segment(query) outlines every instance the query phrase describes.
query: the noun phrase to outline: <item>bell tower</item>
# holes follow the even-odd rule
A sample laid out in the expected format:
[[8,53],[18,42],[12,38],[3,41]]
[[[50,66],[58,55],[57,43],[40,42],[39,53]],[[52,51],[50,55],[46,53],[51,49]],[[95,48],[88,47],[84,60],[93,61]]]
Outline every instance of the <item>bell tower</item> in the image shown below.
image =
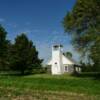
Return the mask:
[[64,72],[64,67],[62,61],[62,47],[64,46],[60,45],[55,45],[53,46],[52,47],[52,64],[51,71],[52,69],[52,74],[63,74]]

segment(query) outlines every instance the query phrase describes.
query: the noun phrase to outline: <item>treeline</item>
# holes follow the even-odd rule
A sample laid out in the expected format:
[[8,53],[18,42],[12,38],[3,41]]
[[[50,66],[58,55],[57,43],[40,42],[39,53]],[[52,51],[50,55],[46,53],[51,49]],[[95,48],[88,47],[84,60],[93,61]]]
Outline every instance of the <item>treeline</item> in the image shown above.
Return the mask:
[[37,69],[37,70],[41,68],[42,66],[42,61],[44,60],[40,59],[39,59],[38,55],[38,51],[37,51],[35,46],[31,40],[29,40],[27,36],[23,33],[17,36],[15,39],[14,43],[13,43],[9,40],[7,38],[7,34],[6,30],[1,26],[3,25],[0,25],[0,71],[12,71],[19,72],[21,74],[32,73],[33,69]]

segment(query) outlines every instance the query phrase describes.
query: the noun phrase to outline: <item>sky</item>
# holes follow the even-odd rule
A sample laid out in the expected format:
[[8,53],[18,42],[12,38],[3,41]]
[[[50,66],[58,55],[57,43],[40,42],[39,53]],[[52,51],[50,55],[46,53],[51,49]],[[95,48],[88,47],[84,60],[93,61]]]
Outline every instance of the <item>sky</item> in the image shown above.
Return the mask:
[[62,23],[64,16],[72,9],[74,4],[75,4],[76,0],[0,0],[0,24],[2,24],[8,33],[7,38],[13,42],[16,36],[22,34],[20,33],[25,33],[28,37],[29,39],[33,41],[34,44],[39,52],[39,57],[44,59],[44,63],[45,63],[50,60],[51,54],[51,49],[52,45],[57,44],[62,44],[64,47],[64,52],[69,51],[73,53],[73,58],[77,60],[78,58],[79,60],[79,55],[75,51],[71,43],[71,38],[68,34],[64,32],[64,29]]

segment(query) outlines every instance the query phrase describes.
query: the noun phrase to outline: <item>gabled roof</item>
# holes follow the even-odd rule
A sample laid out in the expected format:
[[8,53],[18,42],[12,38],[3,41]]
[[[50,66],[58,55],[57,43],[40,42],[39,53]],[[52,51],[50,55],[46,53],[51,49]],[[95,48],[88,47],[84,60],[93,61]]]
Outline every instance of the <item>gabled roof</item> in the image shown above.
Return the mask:
[[62,61],[64,65],[67,64],[75,64],[75,62],[62,54]]
[[[72,59],[67,57],[62,54],[62,61],[64,65],[69,64],[69,65],[76,64],[76,62]],[[46,64],[48,65],[52,65],[52,59]]]
[[66,57],[64,54],[63,52],[63,54],[64,56],[75,64],[78,63],[71,57]]

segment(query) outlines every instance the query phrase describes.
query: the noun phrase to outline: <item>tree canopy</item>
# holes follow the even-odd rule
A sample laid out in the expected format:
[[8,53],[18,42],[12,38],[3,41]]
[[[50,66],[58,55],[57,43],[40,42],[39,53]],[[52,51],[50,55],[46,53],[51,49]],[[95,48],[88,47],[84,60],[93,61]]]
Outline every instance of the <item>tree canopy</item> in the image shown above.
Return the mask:
[[6,68],[8,64],[8,58],[7,60],[8,52],[8,48],[9,42],[6,38],[7,34],[6,30],[0,25],[0,69],[2,70],[6,70]]
[[12,43],[6,39],[7,33],[4,28],[0,25],[0,71],[14,71],[22,73],[20,74],[30,73],[34,70],[33,69],[39,70],[42,66],[42,61],[44,60],[40,59],[39,59],[38,55],[38,51],[37,51],[36,47],[31,40],[29,40],[27,36],[23,33],[19,35],[15,38],[15,42],[13,43]]
[[64,55],[69,58],[72,58],[72,53],[70,52],[65,52]]
[[23,73],[24,75],[25,71],[27,72],[31,72],[32,70],[33,69],[39,67],[40,69],[42,61],[42,59],[41,61],[38,57],[38,51],[37,51],[35,46],[34,46],[32,41],[28,40],[27,36],[24,34],[20,34],[22,35],[17,36],[15,40],[15,42],[12,46],[11,53],[12,58],[11,56],[11,69],[16,71],[20,71],[22,75]]
[[65,16],[63,20],[63,24],[65,32],[68,32],[72,37],[72,42],[75,48],[79,51],[86,56],[86,54],[88,58],[92,59],[95,65],[98,62],[100,66],[100,59],[97,58],[100,58],[100,47],[99,49],[100,45],[100,0],[77,0],[76,3],[71,11],[67,13],[67,15]]

